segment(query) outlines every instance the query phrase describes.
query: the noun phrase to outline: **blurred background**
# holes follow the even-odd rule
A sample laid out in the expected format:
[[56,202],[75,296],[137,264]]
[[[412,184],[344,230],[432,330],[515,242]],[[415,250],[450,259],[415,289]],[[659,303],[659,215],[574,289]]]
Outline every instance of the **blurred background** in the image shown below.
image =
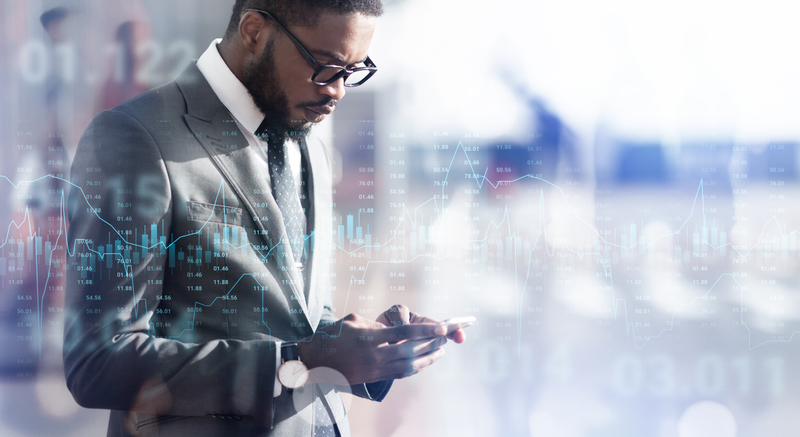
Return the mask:
[[[396,302],[435,318],[475,315],[466,344],[446,346],[447,357],[416,377],[399,381],[381,405],[354,399],[349,412],[355,436],[796,436],[800,403],[800,309],[798,232],[800,103],[797,9],[791,2],[520,0],[385,0],[386,14],[380,19],[370,54],[381,70],[366,86],[348,91],[337,112],[314,132],[336,147],[336,308],[339,317],[353,312],[372,319]],[[173,78],[225,30],[233,1],[212,0],[61,0],[0,2],[0,397],[0,432],[3,436],[104,435],[108,412],[78,408],[65,388],[60,360],[64,283],[63,190],[79,135],[94,114]]]

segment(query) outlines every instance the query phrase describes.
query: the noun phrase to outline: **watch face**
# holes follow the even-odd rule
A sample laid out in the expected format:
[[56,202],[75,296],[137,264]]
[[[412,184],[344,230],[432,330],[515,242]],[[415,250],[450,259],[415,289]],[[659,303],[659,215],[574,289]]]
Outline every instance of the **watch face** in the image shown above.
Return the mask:
[[296,360],[287,361],[282,364],[278,371],[278,377],[281,384],[290,389],[298,388],[304,385],[308,379],[308,369],[303,362]]

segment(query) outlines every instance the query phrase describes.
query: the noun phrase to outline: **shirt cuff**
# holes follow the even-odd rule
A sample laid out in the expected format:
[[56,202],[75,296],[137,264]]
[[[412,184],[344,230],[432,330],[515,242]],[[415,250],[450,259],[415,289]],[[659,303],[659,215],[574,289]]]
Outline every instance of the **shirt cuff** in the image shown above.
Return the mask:
[[280,396],[282,390],[282,386],[278,378],[278,370],[281,364],[281,341],[277,340],[275,343],[275,363],[276,361],[275,370],[275,374],[274,389],[273,396],[276,398]]

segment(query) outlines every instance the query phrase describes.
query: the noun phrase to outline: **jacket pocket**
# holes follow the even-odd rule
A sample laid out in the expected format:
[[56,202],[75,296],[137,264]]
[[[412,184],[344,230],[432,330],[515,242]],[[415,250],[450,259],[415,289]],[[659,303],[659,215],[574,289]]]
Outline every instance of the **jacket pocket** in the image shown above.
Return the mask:
[[243,226],[242,220],[243,216],[243,212],[242,208],[225,205],[218,205],[208,204],[197,202],[187,201],[187,217],[189,221],[223,224],[230,226]]
[[149,428],[156,427],[177,421],[184,420],[188,418],[187,416],[178,416],[167,415],[163,416],[158,416],[152,417],[148,419],[143,420],[137,423],[137,431]]

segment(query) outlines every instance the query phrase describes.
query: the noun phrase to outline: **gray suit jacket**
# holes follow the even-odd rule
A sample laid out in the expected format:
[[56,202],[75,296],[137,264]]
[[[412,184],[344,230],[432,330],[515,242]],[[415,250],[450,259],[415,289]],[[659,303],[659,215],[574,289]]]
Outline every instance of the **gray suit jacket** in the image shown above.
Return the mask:
[[[303,272],[286,268],[282,260],[292,249],[283,237],[284,223],[264,176],[269,173],[261,154],[251,149],[232,118],[193,63],[176,80],[97,115],[83,133],[73,165],[68,238],[70,249],[67,277],[64,358],[68,386],[76,400],[85,407],[112,409],[108,435],[122,436],[312,435],[314,410],[303,401],[296,403],[286,391],[274,398],[275,340],[292,341],[310,336],[320,323],[335,321],[330,309],[331,204],[332,200],[330,158],[322,143],[309,141],[303,149],[307,163],[305,178],[310,201],[308,257]],[[341,434],[349,435],[344,409],[335,389],[326,394],[327,405],[339,421]],[[352,386],[354,394],[381,400],[391,383]]]

